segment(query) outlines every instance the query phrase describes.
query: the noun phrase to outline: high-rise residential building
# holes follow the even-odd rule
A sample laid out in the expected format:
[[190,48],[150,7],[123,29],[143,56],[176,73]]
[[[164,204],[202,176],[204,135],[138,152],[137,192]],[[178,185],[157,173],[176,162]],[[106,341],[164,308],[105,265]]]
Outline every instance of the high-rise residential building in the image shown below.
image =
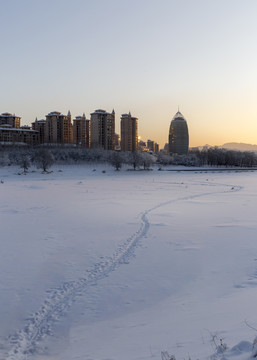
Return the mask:
[[77,116],[73,121],[73,140],[74,144],[75,144],[88,148],[90,147],[90,120],[87,120],[85,114],[82,115],[84,116]]
[[129,114],[122,114],[121,119],[120,125],[121,131],[121,150],[124,151],[131,151],[133,152],[138,150],[138,120],[136,117],[132,117],[130,111]]
[[46,120],[44,119],[38,120],[37,118],[34,120],[36,121],[31,124],[32,125],[32,129],[38,131],[39,133],[39,143],[41,144],[45,142],[45,128]]
[[169,134],[169,153],[172,154],[176,154],[181,155],[186,154],[188,153],[189,139],[188,128],[187,123],[185,119],[182,114],[178,111],[173,118],[170,125]]
[[5,112],[7,113],[2,113],[0,116],[0,126],[3,125],[9,125],[13,128],[20,128],[20,123],[21,117],[19,117],[14,114],[13,115],[9,113]]
[[46,117],[45,130],[45,143],[49,143],[64,144],[73,143],[73,135],[70,110],[67,115],[64,115],[59,112],[55,111],[54,112],[50,112]]
[[106,150],[115,150],[115,114],[114,109],[111,114],[102,109],[98,109],[93,113],[91,113],[91,148],[100,148]]

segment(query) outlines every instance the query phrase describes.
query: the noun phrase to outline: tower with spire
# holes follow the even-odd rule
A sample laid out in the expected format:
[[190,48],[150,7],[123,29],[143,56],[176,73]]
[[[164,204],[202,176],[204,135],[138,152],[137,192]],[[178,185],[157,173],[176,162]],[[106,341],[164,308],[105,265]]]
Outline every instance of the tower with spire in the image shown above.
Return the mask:
[[187,122],[182,114],[179,110],[179,107],[177,112],[174,116],[170,124],[169,133],[169,152],[171,155],[174,154],[182,155],[188,153],[189,141],[189,134],[188,129]]

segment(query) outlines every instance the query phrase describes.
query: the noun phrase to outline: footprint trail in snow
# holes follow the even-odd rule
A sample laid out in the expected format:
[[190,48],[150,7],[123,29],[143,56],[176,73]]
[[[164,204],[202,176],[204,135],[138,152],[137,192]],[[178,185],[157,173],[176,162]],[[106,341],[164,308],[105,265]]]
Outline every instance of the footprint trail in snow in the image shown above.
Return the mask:
[[[77,295],[86,290],[87,286],[95,283],[123,264],[128,262],[131,257],[134,253],[135,248],[141,238],[146,237],[150,224],[146,215],[161,207],[175,202],[187,200],[221,192],[222,191],[212,191],[170,200],[159,204],[145,211],[141,215],[140,229],[127,239],[116,251],[112,257],[107,258],[101,262],[97,263],[94,267],[86,272],[84,276],[76,281],[65,282],[61,287],[49,291],[49,295],[40,309],[29,318],[25,327],[11,336],[9,341],[11,348],[5,360],[26,360],[36,353],[39,348],[39,343],[44,337],[53,335],[52,332],[53,325],[65,315],[75,300]],[[229,189],[222,192],[233,192],[241,190],[241,187],[224,184],[215,184],[225,186]]]

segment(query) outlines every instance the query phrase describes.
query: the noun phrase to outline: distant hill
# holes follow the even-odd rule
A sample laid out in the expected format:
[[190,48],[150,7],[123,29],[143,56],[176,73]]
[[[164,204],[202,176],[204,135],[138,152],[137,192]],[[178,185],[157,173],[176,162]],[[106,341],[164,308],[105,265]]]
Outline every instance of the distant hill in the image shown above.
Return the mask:
[[224,148],[232,150],[247,151],[257,152],[257,145],[242,143],[233,142],[229,143],[226,143],[218,147],[223,148]]
[[[240,143],[234,142],[230,142],[216,147],[220,148],[224,148],[230,150],[249,151],[253,152],[257,152],[257,145],[252,144]],[[207,144],[203,146],[193,147],[190,149],[197,149],[201,150],[210,148],[215,146],[212,146]]]

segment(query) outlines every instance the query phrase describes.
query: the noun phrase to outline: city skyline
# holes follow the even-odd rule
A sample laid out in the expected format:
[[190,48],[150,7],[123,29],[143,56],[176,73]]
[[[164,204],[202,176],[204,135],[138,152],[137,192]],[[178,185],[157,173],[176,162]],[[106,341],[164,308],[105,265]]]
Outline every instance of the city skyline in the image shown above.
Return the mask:
[[[0,107],[2,112],[10,112],[22,117],[22,124],[29,125],[37,118],[44,118],[47,113],[56,110],[66,114],[70,110],[73,117],[85,112],[87,117],[97,108],[114,109],[118,115],[131,111],[139,120],[139,135],[146,140],[152,139],[159,143],[161,148],[168,142],[169,125],[179,106],[188,123],[190,138],[189,146],[218,145],[233,141],[256,144],[257,124],[256,90],[257,74],[256,67],[257,47],[254,37],[257,28],[256,19],[257,3],[253,0],[228,0],[224,1],[188,0],[164,0],[118,1],[56,0],[52,1],[12,0],[7,2],[1,2],[1,45],[6,51],[2,51],[2,81]],[[118,121],[115,132],[120,133]]]

